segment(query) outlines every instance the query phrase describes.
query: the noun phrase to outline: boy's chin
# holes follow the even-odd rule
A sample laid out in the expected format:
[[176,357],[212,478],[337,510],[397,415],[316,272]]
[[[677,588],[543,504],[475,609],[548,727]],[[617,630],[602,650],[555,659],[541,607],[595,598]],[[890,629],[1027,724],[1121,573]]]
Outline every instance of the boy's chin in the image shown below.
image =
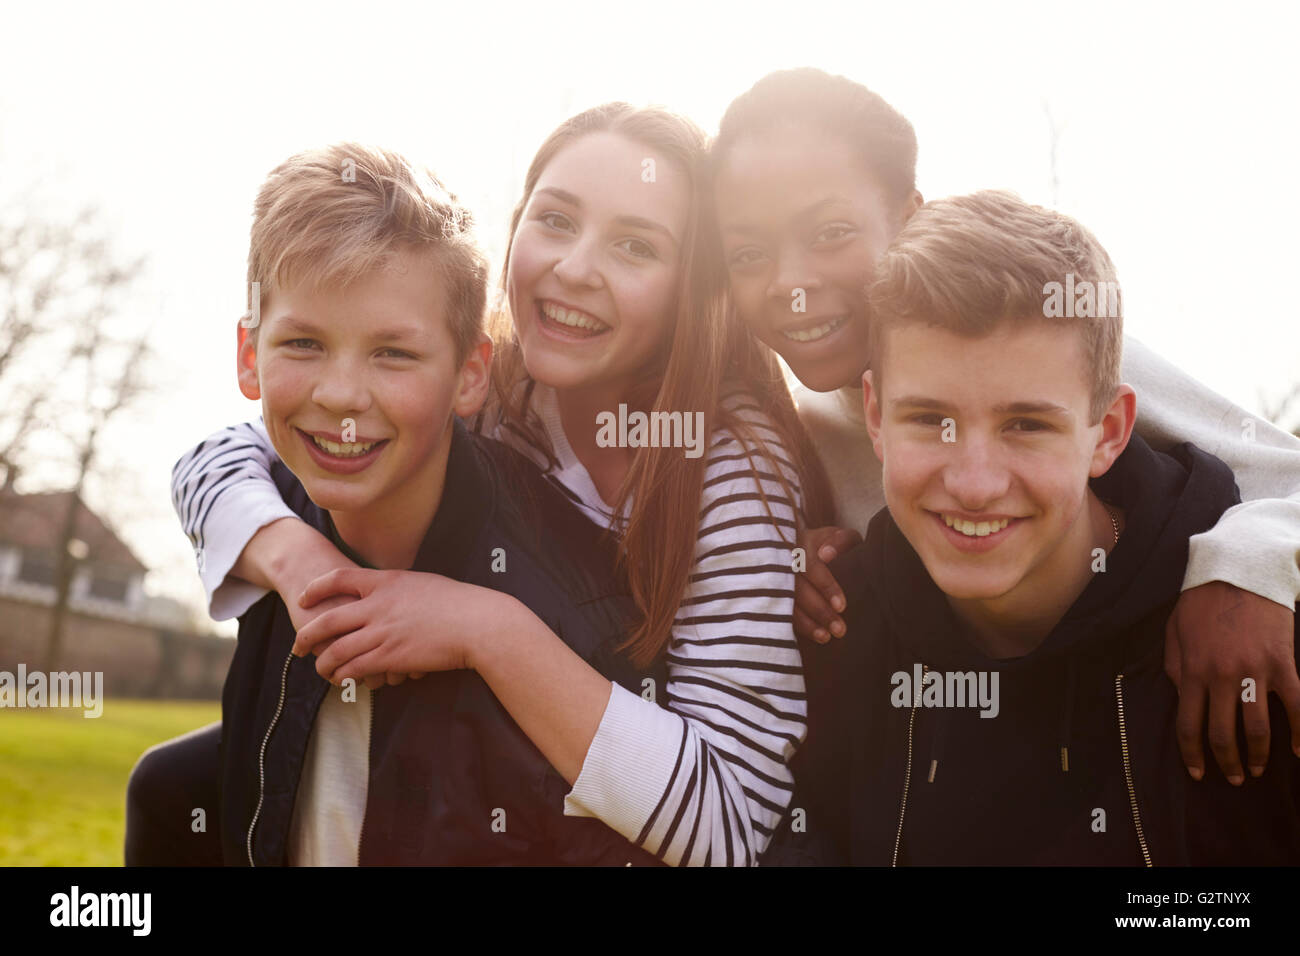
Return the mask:
[[367,496],[340,494],[336,491],[329,489],[318,488],[314,490],[309,485],[305,485],[308,495],[315,504],[323,510],[336,514],[365,511],[372,503],[371,497]]
[[944,562],[939,562],[922,556],[922,560],[931,578],[939,589],[950,598],[969,601],[991,600],[1003,597],[1019,585],[1021,578],[1009,569],[1001,568],[955,568]]
[[293,464],[286,463],[298,478],[307,494],[314,504],[323,510],[335,513],[344,513],[364,510],[372,504],[376,496],[367,486],[371,483],[360,481],[353,477],[339,478],[323,477],[313,474],[307,469],[297,470]]

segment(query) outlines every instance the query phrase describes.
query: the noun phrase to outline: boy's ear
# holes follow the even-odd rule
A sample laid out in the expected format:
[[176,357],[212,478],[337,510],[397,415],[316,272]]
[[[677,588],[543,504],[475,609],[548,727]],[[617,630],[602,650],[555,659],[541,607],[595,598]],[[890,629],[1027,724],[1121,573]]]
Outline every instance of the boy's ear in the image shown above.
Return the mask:
[[260,400],[260,389],[257,372],[256,351],[256,336],[251,334],[252,330],[245,326],[242,317],[238,325],[237,346],[237,371],[239,386],[244,396],[252,400]]
[[466,418],[477,413],[485,402],[490,387],[492,354],[493,350],[492,341],[486,333],[480,333],[479,338],[471,349],[460,370],[458,377],[458,389],[453,401],[453,411],[459,417]]
[[884,459],[881,437],[882,425],[882,415],[879,403],[878,393],[874,386],[872,370],[868,369],[863,375],[863,396],[865,417],[868,434],[871,440],[876,457],[883,463]]
[[1136,418],[1136,391],[1126,383],[1117,387],[1116,396],[1100,421],[1101,434],[1093,453],[1090,470],[1090,477],[1098,477],[1106,473],[1129,443]]

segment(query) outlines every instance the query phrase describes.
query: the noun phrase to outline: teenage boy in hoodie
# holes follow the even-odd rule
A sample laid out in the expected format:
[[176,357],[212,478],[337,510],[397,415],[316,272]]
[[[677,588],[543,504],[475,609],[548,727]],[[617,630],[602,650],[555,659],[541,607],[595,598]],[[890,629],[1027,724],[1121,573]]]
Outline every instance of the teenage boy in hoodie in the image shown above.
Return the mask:
[[1226,465],[1189,444],[1159,454],[1133,433],[1137,396],[1119,381],[1122,322],[1113,265],[1093,236],[1072,219],[998,191],[929,203],[914,215],[882,259],[871,293],[873,366],[863,389],[867,429],[881,463],[887,508],[873,518],[864,542],[831,565],[847,596],[845,639],[807,648],[809,737],[797,760],[795,810],[768,862],[973,865],[1216,865],[1300,863],[1300,761],[1287,745],[1285,721],[1275,698],[1268,772],[1233,788],[1215,767],[1198,783],[1182,769],[1176,737],[1177,692],[1162,668],[1164,633],[1186,567],[1189,537],[1210,528],[1240,497]]
[[[597,530],[516,453],[471,435],[458,419],[478,412],[488,389],[491,345],[482,331],[487,265],[471,234],[468,214],[435,178],[390,151],[343,144],[294,156],[271,173],[255,204],[248,278],[261,293],[239,333],[238,376],[244,396],[261,402],[265,427],[282,462],[272,473],[290,507],[364,567],[422,570],[513,596],[515,607],[539,615],[575,651],[613,679],[639,690],[642,675],[614,652],[626,631],[629,601],[619,593]],[[295,626],[281,597],[271,592],[240,617],[239,643],[223,693],[219,814],[223,860],[235,864],[621,864],[657,862],[598,821],[563,815],[564,783],[472,670],[389,677],[390,686],[332,686],[317,671],[315,658],[293,656]],[[493,621],[482,627],[511,627],[511,620]]]

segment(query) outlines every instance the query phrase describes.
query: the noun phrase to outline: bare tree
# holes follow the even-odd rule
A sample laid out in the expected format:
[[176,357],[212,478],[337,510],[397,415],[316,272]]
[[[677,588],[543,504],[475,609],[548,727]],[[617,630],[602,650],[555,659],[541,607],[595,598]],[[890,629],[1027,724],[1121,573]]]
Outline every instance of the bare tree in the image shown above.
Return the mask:
[[40,216],[20,204],[8,208],[0,219],[0,293],[4,306],[0,332],[0,463],[5,469],[4,487],[11,487],[26,462],[39,460],[46,467],[56,458],[62,472],[70,474],[68,504],[54,546],[56,597],[46,644],[45,670],[57,670],[72,580],[80,557],[74,547],[82,495],[88,477],[93,473],[108,425],[143,394],[146,368],[152,356],[148,332],[122,315],[122,297],[144,268],[141,260],[124,261],[115,251],[96,214],[90,208],[63,222]]

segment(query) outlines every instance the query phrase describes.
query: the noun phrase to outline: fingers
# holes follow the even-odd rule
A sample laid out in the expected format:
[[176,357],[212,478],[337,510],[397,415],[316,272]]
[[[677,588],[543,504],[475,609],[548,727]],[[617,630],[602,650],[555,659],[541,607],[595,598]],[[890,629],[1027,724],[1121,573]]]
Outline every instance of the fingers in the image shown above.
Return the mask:
[[1178,639],[1177,616],[1176,612],[1171,614],[1166,624],[1166,636],[1164,648],[1164,666],[1167,675],[1176,688],[1181,689],[1182,667],[1182,660],[1181,645]]
[[843,593],[821,556],[823,554],[832,553],[832,549],[827,545],[822,548],[819,556],[809,556],[807,569],[801,578],[813,585],[820,593],[823,600],[835,614],[844,611],[845,601]]
[[297,600],[300,607],[309,608],[325,598],[337,595],[363,596],[370,591],[365,585],[374,581],[370,576],[377,572],[350,566],[349,568],[335,568],[316,578],[309,583]]
[[[795,602],[796,632],[819,642],[825,642],[831,635],[842,636],[844,632],[844,624],[832,608],[824,595],[801,575],[797,575],[795,585]],[[799,627],[801,618],[806,624],[802,631]]]
[[822,559],[829,562],[839,555],[845,553],[862,542],[862,538],[860,534],[852,529],[834,528],[829,541],[822,545],[819,551],[824,551],[828,544],[834,552],[831,557]]
[[355,667],[356,659],[365,655],[380,644],[381,640],[374,628],[363,628],[338,639],[326,650],[317,656],[317,672],[325,679],[336,684],[349,677],[358,678],[378,674],[382,680],[385,670],[380,668],[359,669]]
[[[1268,689],[1265,681],[1261,680],[1256,683],[1256,699],[1250,702],[1242,701],[1241,705],[1243,725],[1245,729],[1247,757],[1246,764],[1252,776],[1257,777],[1262,775],[1267,765],[1270,747],[1270,722],[1268,708]],[[1234,688],[1234,692],[1240,698],[1239,689]]]
[[389,672],[386,676],[386,683],[390,686],[396,686],[405,682],[408,675],[400,673]]
[[1211,686],[1210,695],[1208,736],[1211,750],[1220,768],[1231,784],[1238,786],[1245,781],[1237,744],[1236,721],[1239,702],[1236,685],[1229,681],[1217,681]]
[[818,624],[801,611],[796,603],[793,616],[793,621],[795,633],[798,638],[819,643],[825,643],[830,640],[830,634]]
[[1205,702],[1206,690],[1204,685],[1188,681],[1180,690],[1176,726],[1176,735],[1182,758],[1192,778],[1196,780],[1203,780],[1205,763],[1202,745],[1202,729],[1205,712]]
[[851,547],[861,539],[857,532],[836,528],[822,528],[807,532],[804,538],[808,553],[806,570],[796,576],[795,600],[797,612],[802,612],[804,630],[799,629],[800,618],[796,614],[796,633],[822,643],[831,636],[842,637],[846,629],[840,614],[847,607],[844,594],[827,566],[827,562],[834,559],[840,551]]
[[379,641],[374,646],[361,652],[353,658],[339,664],[333,675],[336,683],[351,678],[364,681],[372,690],[384,685],[386,679],[382,652],[378,649]]
[[322,650],[317,647],[325,640],[339,637],[363,627],[369,620],[369,611],[362,602],[354,601],[323,613],[299,630],[291,652],[296,656],[304,656],[308,653],[315,653],[319,656]]

